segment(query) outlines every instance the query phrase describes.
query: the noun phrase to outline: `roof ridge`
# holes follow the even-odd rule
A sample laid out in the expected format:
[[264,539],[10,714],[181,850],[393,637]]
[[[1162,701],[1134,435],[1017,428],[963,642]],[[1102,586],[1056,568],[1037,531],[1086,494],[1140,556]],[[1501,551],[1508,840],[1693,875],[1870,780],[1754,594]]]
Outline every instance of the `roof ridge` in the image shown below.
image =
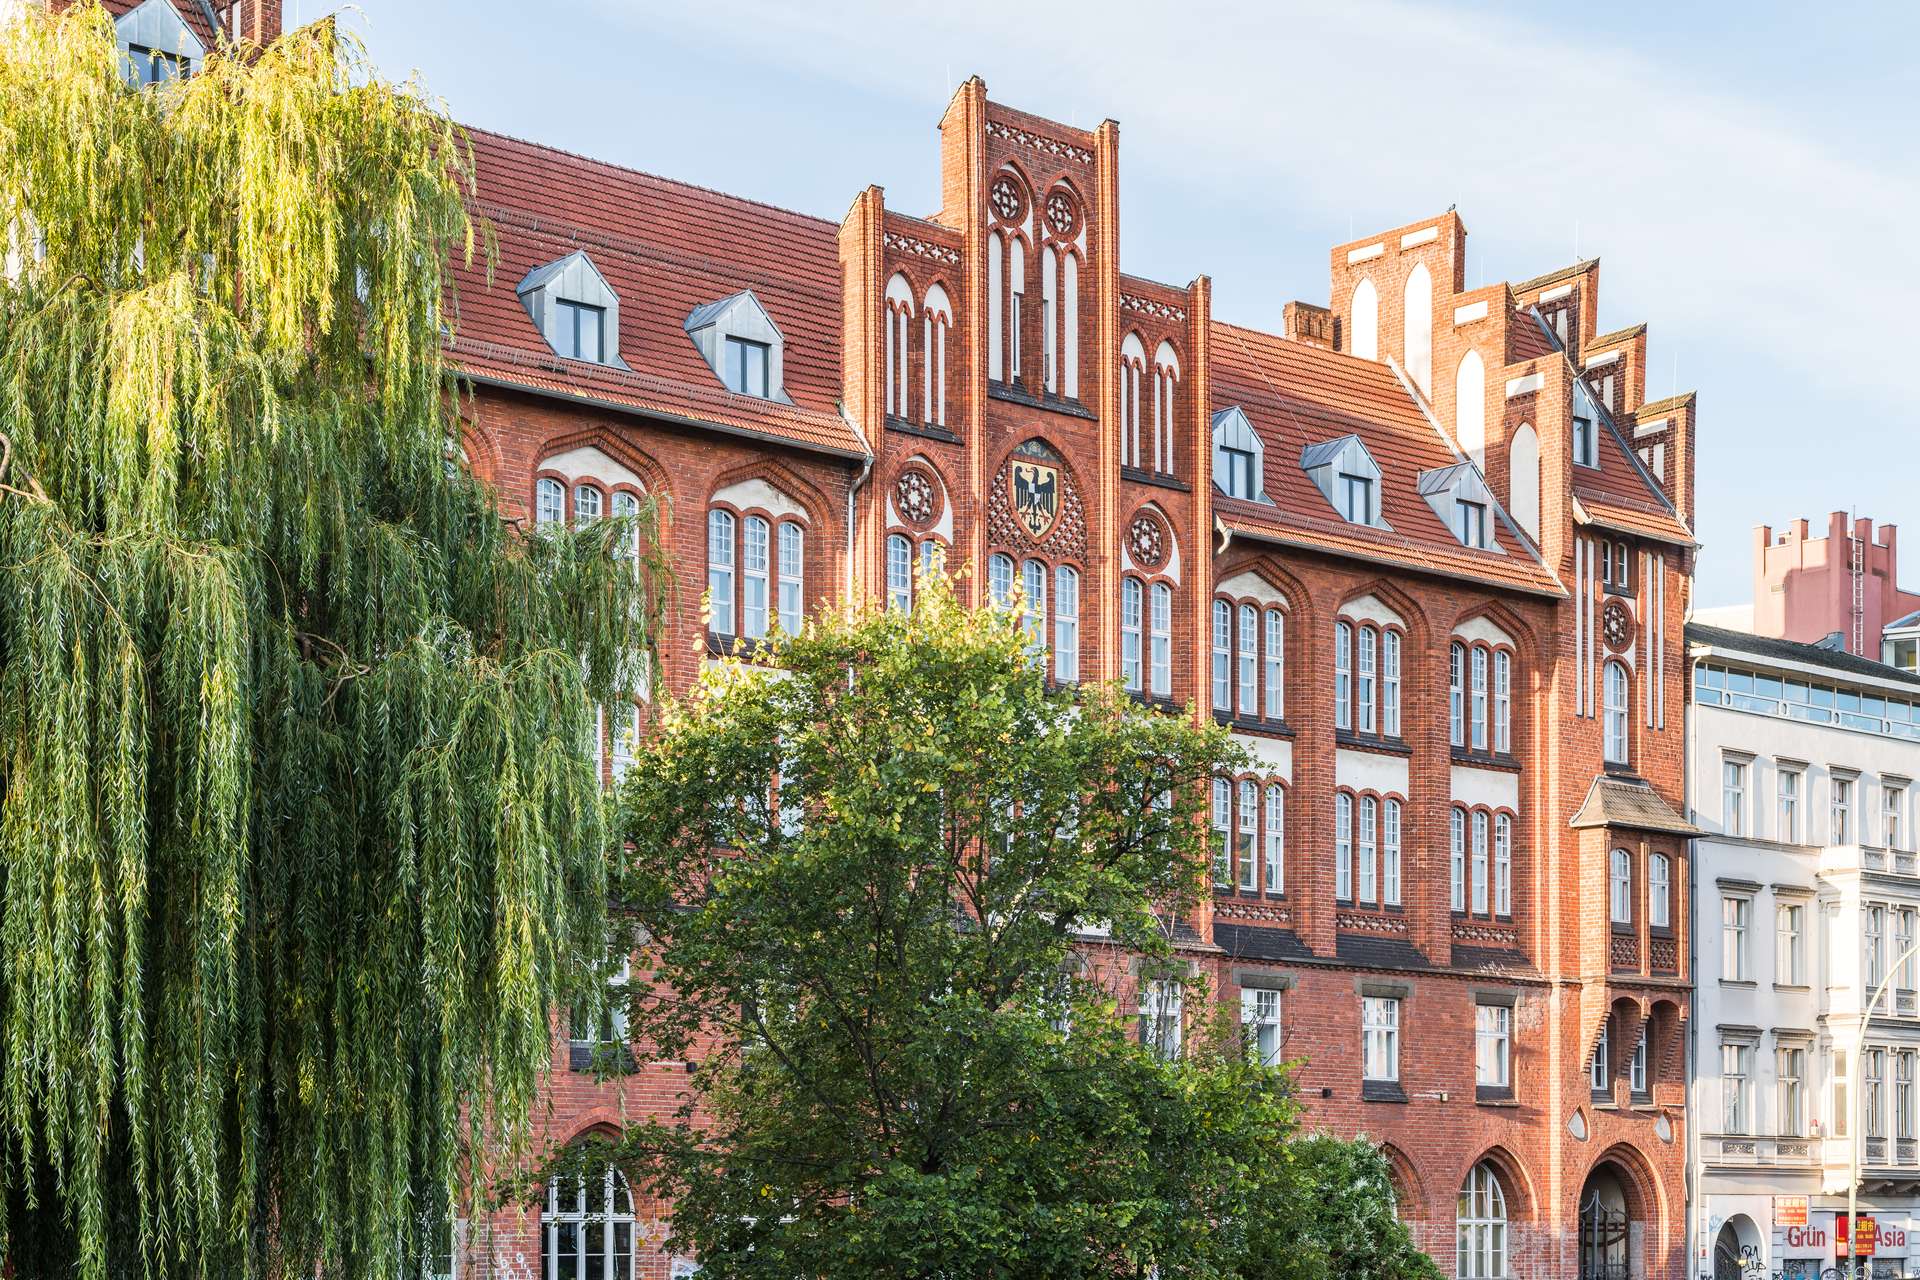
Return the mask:
[[1644,402],[1633,411],[1635,417],[1648,412],[1656,412],[1667,409],[1677,408],[1695,399],[1698,391],[1690,391],[1656,400]]
[[1616,330],[1596,335],[1583,344],[1583,353],[1617,342],[1626,340],[1644,333],[1649,326],[1643,322]]
[[832,220],[766,201],[671,177],[633,166],[603,159],[500,131],[477,126],[461,125],[469,136],[486,136],[598,167],[612,170],[665,185],[712,196],[739,205],[754,207],[832,229],[839,225]]

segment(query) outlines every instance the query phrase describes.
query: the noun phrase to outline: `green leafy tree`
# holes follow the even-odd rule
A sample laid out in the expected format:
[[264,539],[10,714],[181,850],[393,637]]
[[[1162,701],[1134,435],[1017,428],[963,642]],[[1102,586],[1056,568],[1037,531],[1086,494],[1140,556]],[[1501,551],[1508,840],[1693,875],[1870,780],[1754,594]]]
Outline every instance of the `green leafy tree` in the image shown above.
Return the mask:
[[1308,1232],[1329,1260],[1329,1274],[1347,1280],[1440,1280],[1442,1273],[1434,1261],[1415,1246],[1406,1225],[1397,1217],[1389,1164],[1382,1150],[1362,1138],[1346,1142],[1327,1135],[1316,1135],[1298,1143],[1297,1154],[1304,1182],[1313,1189]]
[[[1189,980],[1190,1054],[1168,1062],[1143,1043],[1172,1028],[1142,1023],[1130,964],[1144,980],[1185,975],[1172,945],[1184,911],[1207,888],[1206,781],[1240,757],[1219,727],[1144,709],[1114,688],[1051,689],[1011,613],[963,610],[939,579],[924,583],[913,612],[824,617],[778,646],[779,673],[736,662],[717,667],[687,704],[668,713],[622,795],[620,825],[631,852],[615,888],[632,910],[642,965],[629,997],[645,1055],[690,1059],[693,1106],[629,1129],[618,1158],[641,1181],[674,1201],[675,1247],[696,1254],[709,1276],[1092,1277],[1314,1277],[1325,1273],[1293,1144],[1298,1115],[1285,1071],[1248,1062],[1235,1025],[1209,1026],[1205,992]],[[1116,945],[1075,946],[1082,931],[1110,935]]]
[[482,239],[467,214],[471,160],[462,135],[419,91],[378,82],[357,46],[321,23],[260,49],[220,49],[181,82],[133,89],[108,17],[91,1],[56,15],[31,5],[0,37],[0,226],[11,255],[0,293],[0,1207],[0,1252],[18,1275],[394,1276],[500,1148],[523,1140],[556,1003],[589,986],[582,958],[604,954],[604,828],[591,706],[619,697],[659,612],[660,566],[610,553],[633,533],[612,523],[571,536],[522,538],[459,462],[456,402],[441,346],[455,316],[446,267]]

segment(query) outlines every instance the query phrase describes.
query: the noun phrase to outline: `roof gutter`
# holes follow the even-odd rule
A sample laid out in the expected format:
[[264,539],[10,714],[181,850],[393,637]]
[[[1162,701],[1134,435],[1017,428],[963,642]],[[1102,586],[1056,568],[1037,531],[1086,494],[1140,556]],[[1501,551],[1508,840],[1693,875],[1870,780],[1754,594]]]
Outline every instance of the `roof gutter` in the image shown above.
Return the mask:
[[478,373],[461,367],[457,375],[473,384],[511,390],[534,396],[601,409],[637,418],[651,419],[821,454],[849,461],[864,461],[869,468],[874,457],[864,444],[857,450],[801,441],[771,432],[650,408],[640,408],[614,400],[575,392],[560,391],[490,374]]
[[1228,538],[1237,535],[1253,541],[1308,550],[1319,554],[1369,562],[1379,561],[1442,578],[1467,579],[1485,584],[1495,589],[1559,600],[1568,599],[1568,594],[1555,577],[1555,587],[1550,588],[1500,581],[1451,568],[1444,568],[1406,556],[1394,556],[1382,553],[1371,555],[1334,549],[1304,538],[1294,538],[1267,530],[1228,526],[1222,520],[1221,528]]

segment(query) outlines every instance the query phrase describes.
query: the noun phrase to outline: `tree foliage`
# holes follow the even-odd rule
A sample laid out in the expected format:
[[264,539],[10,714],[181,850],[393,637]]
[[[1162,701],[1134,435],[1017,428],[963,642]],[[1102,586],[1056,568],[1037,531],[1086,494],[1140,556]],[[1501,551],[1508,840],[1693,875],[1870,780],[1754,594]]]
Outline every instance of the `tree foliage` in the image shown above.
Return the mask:
[[387,1276],[419,1247],[419,1233],[525,1118],[549,1050],[549,1008],[583,985],[581,960],[604,947],[604,827],[590,707],[619,696],[659,610],[660,565],[609,554],[633,535],[611,523],[571,536],[525,539],[500,522],[494,497],[459,465],[457,404],[442,355],[452,255],[484,249],[467,209],[471,160],[461,132],[417,89],[380,83],[357,45],[321,23],[266,48],[222,47],[182,82],[132,89],[107,16],[91,1],[54,16],[32,5],[0,37],[0,221],[12,251],[0,298],[0,1160],[0,1248],[20,1274]]
[[[1247,1061],[1234,1020],[1216,1026],[1174,945],[1184,912],[1206,888],[1206,781],[1240,756],[1219,727],[1144,708],[1112,687],[1051,688],[1010,613],[963,610],[938,578],[922,583],[913,612],[822,619],[778,648],[778,674],[737,662],[719,666],[650,741],[621,798],[620,829],[632,849],[615,891],[632,909],[642,966],[629,995],[643,1054],[691,1060],[694,1106],[629,1129],[620,1158],[637,1178],[674,1202],[675,1244],[715,1277],[1316,1277],[1327,1273],[1295,1144],[1297,1109],[1286,1072]],[[1140,1041],[1136,981],[1157,977],[1188,981],[1190,1053],[1166,1062]]]

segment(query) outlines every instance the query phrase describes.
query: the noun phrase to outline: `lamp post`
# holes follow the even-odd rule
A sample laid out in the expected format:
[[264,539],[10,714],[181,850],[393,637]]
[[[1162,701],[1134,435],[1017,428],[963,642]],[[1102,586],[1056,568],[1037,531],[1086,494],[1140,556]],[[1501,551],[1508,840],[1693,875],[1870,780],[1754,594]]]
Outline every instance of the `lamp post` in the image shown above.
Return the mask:
[[1862,1060],[1871,1016],[1894,978],[1920,951],[1920,941],[1916,941],[1896,958],[1861,1010],[1849,1072],[1851,1097],[1849,1103],[1849,1146],[1850,1156],[1846,1252],[1848,1261],[1846,1275],[1856,1280],[1860,1273],[1856,1243],[1857,1235],[1857,1195],[1861,1178],[1862,1125],[1861,1120],[1862,1091],[1861,1086]]

